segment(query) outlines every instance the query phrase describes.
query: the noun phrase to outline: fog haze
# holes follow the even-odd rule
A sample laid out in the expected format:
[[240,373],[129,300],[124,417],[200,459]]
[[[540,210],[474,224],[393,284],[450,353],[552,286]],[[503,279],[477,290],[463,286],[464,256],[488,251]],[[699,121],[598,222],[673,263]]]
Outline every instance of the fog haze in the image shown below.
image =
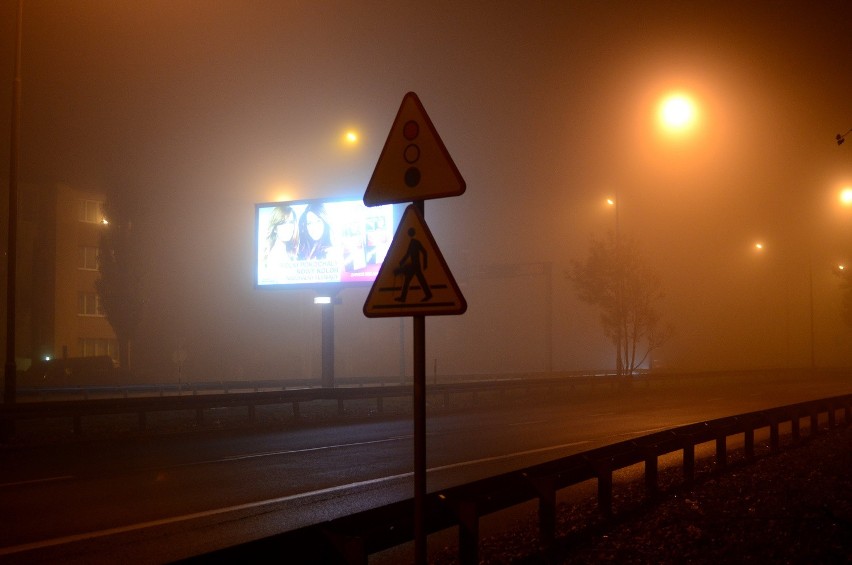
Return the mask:
[[[141,374],[173,374],[172,353],[181,344],[187,351],[188,379],[320,376],[320,312],[309,291],[264,291],[253,288],[254,203],[293,199],[363,195],[404,93],[417,92],[468,186],[463,196],[426,202],[426,219],[469,304],[467,314],[427,319],[427,373],[432,375],[614,368],[614,358],[593,309],[578,301],[565,275],[571,260],[584,257],[590,237],[615,229],[615,215],[603,200],[617,193],[620,231],[637,239],[667,291],[662,313],[675,329],[673,339],[654,356],[662,367],[687,370],[799,366],[810,364],[812,312],[817,365],[850,365],[852,332],[839,320],[840,294],[833,267],[852,258],[852,210],[839,207],[836,191],[852,183],[852,148],[835,144],[834,136],[852,127],[852,6],[846,2],[736,2],[326,2],[159,0],[127,4],[96,0],[24,0],[20,198],[35,186],[62,183],[80,188],[133,193],[139,202],[139,225],[148,245],[148,309],[133,355]],[[369,320],[360,312],[368,289],[345,289],[335,310],[337,376],[392,375],[410,371],[410,319]],[[16,4],[10,1],[0,9],[0,155],[8,155]],[[661,96],[675,90],[690,92],[701,108],[694,135],[675,140],[661,133],[654,114]],[[359,133],[359,144],[345,147],[341,136],[351,128]],[[4,196],[8,185],[8,159],[0,163]],[[758,240],[766,243],[766,253],[753,253]]]

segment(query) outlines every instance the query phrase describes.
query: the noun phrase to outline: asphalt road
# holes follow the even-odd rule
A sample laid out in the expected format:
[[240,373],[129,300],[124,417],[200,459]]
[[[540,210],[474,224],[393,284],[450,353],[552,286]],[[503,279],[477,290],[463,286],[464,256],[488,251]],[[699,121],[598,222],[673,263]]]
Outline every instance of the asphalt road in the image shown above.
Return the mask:
[[[413,426],[409,418],[375,420],[361,419],[293,429],[181,434],[124,440],[100,440],[36,446],[4,446],[0,452],[0,562],[29,563],[155,563],[166,562],[406,498],[412,495]],[[810,375],[786,373],[780,376],[716,377],[652,380],[650,385],[622,389],[600,388],[557,395],[520,395],[501,403],[475,404],[451,410],[429,409],[427,445],[428,489],[435,490],[670,427],[775,406],[852,392],[850,374]]]

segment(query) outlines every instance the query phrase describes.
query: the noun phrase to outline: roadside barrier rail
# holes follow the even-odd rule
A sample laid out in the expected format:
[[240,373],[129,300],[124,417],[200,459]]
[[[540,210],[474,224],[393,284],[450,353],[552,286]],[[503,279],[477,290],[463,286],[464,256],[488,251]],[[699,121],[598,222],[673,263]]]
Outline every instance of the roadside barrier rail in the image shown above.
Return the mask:
[[[647,497],[658,496],[658,460],[662,456],[681,451],[683,482],[695,481],[695,446],[715,441],[715,468],[723,468],[728,464],[730,438],[742,434],[746,463],[755,459],[754,435],[756,431],[768,428],[770,454],[778,452],[781,447],[779,427],[789,424],[792,446],[803,441],[801,421],[806,419],[809,438],[819,433],[822,421],[829,429],[838,426],[840,412],[844,426],[852,421],[852,398],[851,394],[794,404],[686,425],[658,432],[465,484],[429,493],[425,502],[427,532],[431,534],[452,527],[458,527],[458,558],[462,564],[474,564],[479,562],[479,521],[484,516],[528,501],[538,501],[539,542],[545,549],[555,543],[556,495],[559,490],[592,479],[597,480],[597,501],[599,510],[605,518],[613,513],[613,472],[643,462]],[[313,564],[341,563],[366,564],[370,555],[413,540],[413,498],[187,559],[186,563],[223,563],[279,560],[283,562]]]
[[[257,407],[272,405],[290,405],[294,419],[299,420],[303,404],[320,401],[335,401],[339,415],[345,414],[345,403],[357,400],[375,400],[376,412],[383,412],[385,399],[412,396],[412,384],[386,385],[370,385],[367,380],[356,386],[289,388],[251,392],[259,387],[257,382],[232,382],[226,384],[225,390],[236,391],[220,393],[214,392],[148,396],[114,396],[107,398],[89,398],[78,400],[54,400],[38,402],[17,402],[13,404],[0,404],[0,423],[40,419],[71,418],[75,435],[84,433],[84,420],[97,416],[121,414],[137,414],[139,431],[147,430],[149,413],[184,411],[195,412],[195,425],[204,426],[206,413],[213,409],[230,408],[245,408],[248,421],[255,422]],[[471,381],[429,384],[427,395],[434,402],[437,398],[442,406],[448,406],[452,396],[485,394],[502,395],[519,391],[541,391],[572,390],[576,387],[614,387],[624,382],[616,377],[570,376]],[[637,375],[630,379],[633,386],[648,385],[647,376]],[[84,390],[93,395],[102,387],[91,387]],[[1,429],[10,429],[6,424]]]

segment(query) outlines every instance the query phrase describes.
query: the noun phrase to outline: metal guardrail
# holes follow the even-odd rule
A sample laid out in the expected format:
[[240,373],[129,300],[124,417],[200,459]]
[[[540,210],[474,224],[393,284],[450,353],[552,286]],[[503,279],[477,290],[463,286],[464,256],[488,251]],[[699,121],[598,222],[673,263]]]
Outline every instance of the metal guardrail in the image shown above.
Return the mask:
[[[425,503],[427,532],[431,534],[450,527],[459,527],[459,561],[465,564],[478,563],[479,523],[481,517],[525,502],[537,500],[539,537],[544,548],[555,543],[557,491],[590,479],[596,479],[599,511],[607,517],[612,515],[613,472],[643,462],[647,494],[651,497],[658,495],[658,461],[661,456],[681,451],[684,483],[695,479],[695,447],[703,443],[715,442],[715,464],[724,469],[728,458],[728,438],[742,434],[746,461],[755,460],[755,431],[769,428],[769,453],[777,453],[781,447],[779,426],[789,424],[793,444],[801,441],[801,419],[809,419],[808,436],[818,434],[822,415],[829,429],[838,426],[837,412],[842,410],[844,424],[848,425],[852,419],[852,394],[805,402],[687,425],[606,446],[466,484],[430,493]],[[290,563],[321,564],[336,563],[367,564],[369,555],[412,540],[414,500],[409,499],[191,558],[186,563],[223,563],[279,560]]]
[[[388,398],[412,396],[412,385],[371,385],[363,382],[360,386],[329,388],[302,388],[255,392],[246,391],[259,388],[258,383],[248,382],[228,383],[231,388],[247,392],[201,393],[174,395],[104,398],[77,400],[55,400],[40,402],[20,402],[13,404],[0,404],[0,423],[35,419],[72,418],[74,434],[83,434],[83,419],[95,416],[122,414],[137,414],[139,431],[148,429],[148,414],[156,412],[193,411],[197,426],[204,426],[205,412],[219,408],[245,407],[249,423],[255,421],[257,406],[291,404],[294,418],[299,420],[301,404],[319,401],[337,401],[338,414],[343,414],[346,401],[375,399],[377,412],[382,412],[384,400]],[[444,406],[449,405],[451,396],[462,394],[503,394],[515,391],[571,389],[578,387],[617,386],[621,381],[614,377],[579,377],[571,376],[428,384],[428,396],[441,398]],[[631,379],[632,384],[647,383],[646,377],[636,376]],[[14,426],[0,425],[0,429],[14,429]],[[94,395],[98,388],[88,388],[89,392]]]
[[[124,397],[144,395],[206,394],[218,391],[226,393],[234,391],[275,391],[322,387],[321,379],[285,379],[267,380],[228,380],[143,383],[105,384],[51,384],[44,382],[19,383],[17,401],[46,401],[60,399],[64,396],[101,396]],[[397,377],[347,377],[338,381],[337,388],[347,388],[369,386],[379,386],[412,385],[411,376],[403,378]],[[481,383],[531,379],[530,374],[514,375],[506,375],[496,378],[488,373],[479,375],[441,375],[440,384],[468,383]],[[612,372],[602,371],[576,371],[559,373],[553,376],[539,378],[531,377],[535,380],[549,380],[594,378],[599,381],[617,376]],[[647,370],[635,373],[634,378],[641,378],[648,375]],[[429,379],[429,385],[438,384],[438,376]]]

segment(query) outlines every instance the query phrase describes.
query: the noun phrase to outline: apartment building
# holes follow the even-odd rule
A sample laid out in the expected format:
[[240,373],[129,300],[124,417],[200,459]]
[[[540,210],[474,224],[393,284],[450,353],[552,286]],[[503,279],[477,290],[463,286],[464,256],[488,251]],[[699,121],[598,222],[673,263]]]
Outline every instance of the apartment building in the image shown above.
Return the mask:
[[98,248],[100,235],[107,225],[103,210],[105,195],[98,192],[60,184],[47,187],[29,187],[23,192],[18,255],[18,340],[19,370],[25,370],[34,360],[52,358],[87,357],[106,354],[118,361],[117,342],[113,331],[105,316],[94,284],[98,277]]

